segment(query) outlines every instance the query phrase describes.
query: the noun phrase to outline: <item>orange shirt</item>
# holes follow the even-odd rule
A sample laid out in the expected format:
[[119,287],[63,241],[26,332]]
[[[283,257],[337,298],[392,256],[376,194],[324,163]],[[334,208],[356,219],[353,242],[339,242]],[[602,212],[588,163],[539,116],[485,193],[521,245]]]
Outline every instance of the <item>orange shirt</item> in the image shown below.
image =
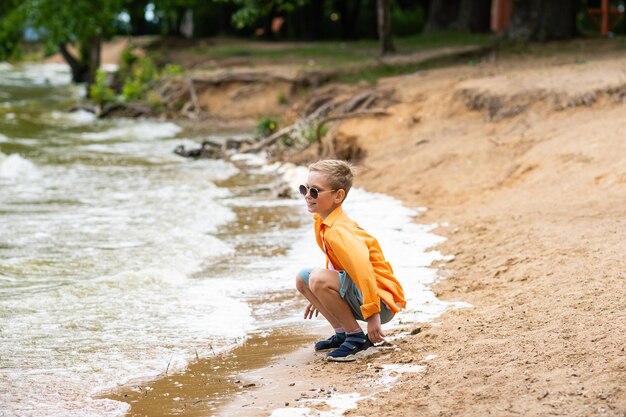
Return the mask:
[[404,308],[406,303],[402,286],[394,275],[391,265],[385,259],[379,244],[377,240],[366,232],[344,213],[340,205],[323,220],[319,215],[314,214],[315,226],[314,224],[316,238],[319,246],[327,255],[326,265],[327,269],[330,261],[336,270],[345,270],[360,290],[363,296],[362,314],[365,319],[380,311],[380,300],[382,299],[393,312],[397,312]]

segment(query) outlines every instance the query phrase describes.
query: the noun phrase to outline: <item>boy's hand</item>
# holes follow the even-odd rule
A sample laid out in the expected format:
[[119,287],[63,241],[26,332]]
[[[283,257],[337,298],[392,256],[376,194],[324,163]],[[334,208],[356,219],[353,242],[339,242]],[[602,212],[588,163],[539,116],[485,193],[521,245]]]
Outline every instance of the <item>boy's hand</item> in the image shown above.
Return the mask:
[[313,314],[315,314],[315,317],[318,317],[319,313],[319,312],[313,304],[309,303],[305,309],[304,316],[305,319],[311,319],[313,318]]
[[379,312],[367,318],[367,334],[371,342],[376,343],[383,342],[385,335],[382,330],[381,322]]

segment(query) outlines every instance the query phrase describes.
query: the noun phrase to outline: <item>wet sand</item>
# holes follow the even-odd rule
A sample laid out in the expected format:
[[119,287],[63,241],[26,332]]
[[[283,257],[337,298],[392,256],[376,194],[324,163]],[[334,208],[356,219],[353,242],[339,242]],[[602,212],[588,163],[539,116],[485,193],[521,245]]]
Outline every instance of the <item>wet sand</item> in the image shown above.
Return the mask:
[[260,383],[242,375],[259,368],[268,367],[274,361],[279,360],[289,353],[313,342],[317,336],[307,332],[300,328],[278,328],[265,333],[250,334],[243,344],[228,352],[207,358],[199,358],[188,365],[184,371],[165,373],[155,380],[130,382],[121,389],[112,394],[100,397],[125,402],[131,406],[127,416],[159,416],[168,415],[191,416],[205,416],[219,413],[221,407],[242,391],[250,389]]

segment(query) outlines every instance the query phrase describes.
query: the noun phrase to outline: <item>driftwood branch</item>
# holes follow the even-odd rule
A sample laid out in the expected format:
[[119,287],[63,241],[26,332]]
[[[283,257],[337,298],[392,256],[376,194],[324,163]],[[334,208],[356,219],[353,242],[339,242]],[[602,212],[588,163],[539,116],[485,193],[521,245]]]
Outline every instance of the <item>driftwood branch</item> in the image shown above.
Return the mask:
[[250,153],[257,152],[261,150],[266,147],[273,145],[276,141],[282,137],[287,135],[295,129],[296,125],[290,125],[280,130],[269,136],[257,144],[251,145],[241,151],[245,153]]

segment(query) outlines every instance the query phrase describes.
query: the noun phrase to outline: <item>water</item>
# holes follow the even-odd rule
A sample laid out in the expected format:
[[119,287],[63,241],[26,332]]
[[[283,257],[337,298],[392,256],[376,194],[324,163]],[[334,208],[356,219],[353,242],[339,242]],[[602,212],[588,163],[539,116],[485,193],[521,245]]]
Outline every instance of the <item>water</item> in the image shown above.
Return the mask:
[[[256,166],[249,168],[221,161],[187,161],[171,153],[176,145],[193,143],[175,123],[140,120],[96,120],[90,113],[65,111],[80,95],[80,89],[69,85],[69,73],[64,66],[30,66],[17,68],[0,63],[0,405],[0,416],[115,416],[123,414],[127,405],[110,400],[91,398],[101,391],[138,377],[153,376],[167,369],[182,368],[190,358],[233,347],[252,331],[273,326],[300,323],[300,310],[295,310],[293,276],[302,266],[323,265],[323,258],[314,241],[309,217],[299,200],[275,200],[267,193],[251,192],[271,181],[276,167]],[[404,284],[411,306],[398,320],[426,320],[439,314],[448,306],[436,299],[426,286],[437,278],[426,266],[441,255],[424,249],[442,240],[424,227],[410,222],[414,213],[389,197],[353,190],[345,210],[378,238]],[[296,184],[305,181],[307,170],[292,169],[282,173]],[[270,313],[286,299],[290,313],[278,319]],[[253,310],[249,301],[265,297],[269,300]],[[272,294],[288,294],[273,301]]]

